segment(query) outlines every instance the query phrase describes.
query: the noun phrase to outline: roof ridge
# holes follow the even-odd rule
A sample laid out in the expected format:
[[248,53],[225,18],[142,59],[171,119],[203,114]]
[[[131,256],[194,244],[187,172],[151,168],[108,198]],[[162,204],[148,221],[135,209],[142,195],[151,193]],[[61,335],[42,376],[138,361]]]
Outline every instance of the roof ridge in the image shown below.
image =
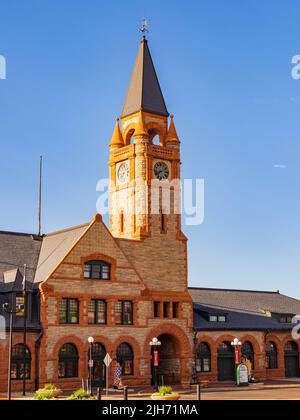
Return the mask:
[[25,237],[37,236],[36,234],[30,233],[20,232],[4,231],[0,231],[0,234],[5,234],[19,236],[27,236]]
[[50,234],[45,234],[45,237],[49,237],[64,233],[66,233],[75,230],[85,227],[89,226],[90,224],[91,223],[87,223],[83,224],[68,228],[64,229],[49,233]]
[[226,306],[209,304],[205,303],[201,303],[193,302],[193,305],[205,308],[217,310],[219,309],[225,312],[231,312],[243,314],[247,314],[265,317],[267,316],[261,311],[248,310],[240,307],[234,308],[233,308]]
[[189,287],[189,290],[194,290],[213,291],[219,291],[230,292],[249,293],[264,294],[268,294],[279,295],[283,296],[285,295],[281,295],[280,291],[265,291],[253,290],[235,289],[216,288],[209,288],[193,287]]

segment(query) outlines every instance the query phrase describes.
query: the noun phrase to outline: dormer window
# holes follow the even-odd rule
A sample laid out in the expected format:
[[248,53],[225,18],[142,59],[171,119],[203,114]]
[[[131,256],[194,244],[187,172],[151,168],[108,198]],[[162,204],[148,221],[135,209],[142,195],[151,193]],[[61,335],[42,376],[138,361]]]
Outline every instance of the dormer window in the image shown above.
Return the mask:
[[226,323],[227,321],[227,316],[225,315],[210,315],[209,318],[209,322],[214,323]]
[[106,262],[102,261],[89,261],[91,262],[87,262],[84,266],[84,278],[87,279],[98,280],[102,280],[106,281],[111,280],[111,265]]
[[292,314],[286,314],[272,313],[272,318],[273,318],[279,322],[279,323],[284,324],[292,324],[293,322],[294,315]]

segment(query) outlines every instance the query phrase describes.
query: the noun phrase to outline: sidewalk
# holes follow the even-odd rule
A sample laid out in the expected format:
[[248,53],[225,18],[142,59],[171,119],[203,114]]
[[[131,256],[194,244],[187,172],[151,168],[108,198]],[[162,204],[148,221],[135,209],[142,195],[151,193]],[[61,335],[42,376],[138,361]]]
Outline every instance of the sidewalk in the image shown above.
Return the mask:
[[[300,394],[300,377],[299,379],[268,381],[264,383],[251,384],[247,387],[236,387],[233,383],[219,384],[212,384],[207,388],[201,389],[201,393],[203,396],[215,393],[224,393],[260,391],[275,390],[299,389],[299,396]],[[128,390],[129,400],[149,400],[153,392],[153,388],[145,387],[136,387]],[[186,398],[196,400],[197,398],[197,390],[195,384],[190,389],[184,390],[174,386],[174,390],[181,395],[182,399]],[[109,396],[106,398],[106,391],[102,390],[102,400],[106,401],[123,400],[123,391],[119,391],[109,390]],[[20,394],[13,394],[13,400],[30,400],[34,397],[32,393],[29,393],[25,398]],[[7,398],[5,394],[0,395],[0,400],[6,400]],[[70,392],[64,392],[63,396],[66,397],[71,394],[71,390]],[[97,395],[95,391],[93,395]]]

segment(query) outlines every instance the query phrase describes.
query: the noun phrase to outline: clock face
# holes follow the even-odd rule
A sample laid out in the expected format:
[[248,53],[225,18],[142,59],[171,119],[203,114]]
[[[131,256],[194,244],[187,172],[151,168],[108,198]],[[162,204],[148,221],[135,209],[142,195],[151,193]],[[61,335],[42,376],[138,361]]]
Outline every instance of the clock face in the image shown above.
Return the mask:
[[156,178],[161,181],[167,180],[169,177],[170,173],[168,165],[164,162],[157,162],[154,167],[154,173]]
[[121,183],[125,183],[129,181],[129,175],[130,171],[129,169],[129,165],[126,161],[125,163],[121,164],[118,171],[118,178]]

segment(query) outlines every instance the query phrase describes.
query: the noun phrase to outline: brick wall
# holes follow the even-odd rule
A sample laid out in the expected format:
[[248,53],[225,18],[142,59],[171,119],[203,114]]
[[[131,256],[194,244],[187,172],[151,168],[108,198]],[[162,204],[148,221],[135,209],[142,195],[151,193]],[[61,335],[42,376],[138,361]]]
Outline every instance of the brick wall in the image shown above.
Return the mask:
[[[223,332],[202,332],[198,334],[196,348],[194,345],[194,351],[201,342],[207,343],[209,345],[211,352],[211,372],[199,374],[199,378],[213,382],[218,382],[218,347],[222,342],[227,341],[231,342],[237,336],[242,343],[247,341],[251,343],[254,349],[255,367],[253,371],[253,377],[261,380],[285,378],[285,363],[284,350],[285,344],[289,341],[294,341],[291,335],[283,332],[275,332],[271,334],[266,332],[246,331],[229,331]],[[278,352],[278,369],[274,369],[270,370],[266,368],[266,344],[268,341],[272,341],[276,344]],[[299,352],[300,354],[300,344],[298,341]]]
[[[163,236],[170,249],[158,257],[152,248],[161,243],[158,236],[144,241],[126,241],[126,246],[120,246],[120,242],[114,239],[102,222],[101,218],[97,217],[91,227],[64,259],[51,276],[41,287],[43,297],[41,315],[44,332],[41,348],[41,384],[54,383],[61,388],[74,389],[81,386],[81,378],[88,379],[88,337],[93,336],[96,342],[103,344],[106,350],[114,358],[119,345],[125,342],[131,345],[134,352],[134,375],[123,380],[130,385],[145,385],[151,382],[151,357],[149,343],[154,336],[167,335],[177,340],[178,353],[176,363],[179,378],[184,385],[190,382],[192,355],[192,303],[186,285],[186,243],[174,237],[175,232],[170,229],[170,237]],[[76,345],[79,355],[79,372],[78,379],[62,380],[58,378],[58,357],[60,348],[67,343]],[[98,281],[83,279],[83,262],[94,259],[105,259],[113,265],[112,281]],[[80,325],[59,325],[59,303],[62,298],[77,298],[80,302]],[[108,311],[107,325],[89,325],[87,308],[90,299],[103,299],[107,301]],[[131,300],[134,304],[134,326],[119,326],[115,324],[115,303],[119,300]],[[154,318],[153,301],[161,301],[161,308],[164,301],[179,303],[178,317],[174,320],[170,309],[169,319],[165,319],[162,308],[158,318]],[[144,280],[144,274],[150,270],[153,276],[148,275],[149,282]],[[138,260],[137,254],[141,256],[138,266],[131,259]],[[110,370],[110,383],[114,373]],[[178,270],[171,267],[174,262]],[[154,264],[148,264],[151,257]],[[171,242],[176,242],[172,249]],[[160,287],[159,281],[155,278],[161,278]],[[150,276],[154,279],[151,283]],[[163,258],[164,264],[160,263]]]

